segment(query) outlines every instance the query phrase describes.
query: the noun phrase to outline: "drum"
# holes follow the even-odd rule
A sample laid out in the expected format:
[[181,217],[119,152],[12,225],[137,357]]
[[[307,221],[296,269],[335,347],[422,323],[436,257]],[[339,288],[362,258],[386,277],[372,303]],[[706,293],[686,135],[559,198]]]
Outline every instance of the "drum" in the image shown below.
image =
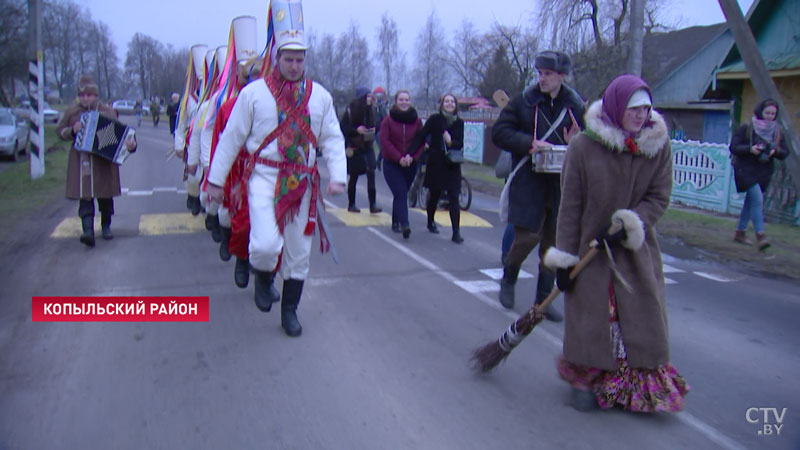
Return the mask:
[[538,173],[561,173],[562,167],[566,156],[567,146],[565,145],[553,145],[545,149],[536,151],[532,155],[533,170]]
[[74,148],[79,151],[90,153],[121,165],[129,155],[125,142],[127,138],[135,135],[135,130],[129,127],[123,123],[103,115],[96,111],[90,111],[81,114],[82,129],[77,134],[73,143]]

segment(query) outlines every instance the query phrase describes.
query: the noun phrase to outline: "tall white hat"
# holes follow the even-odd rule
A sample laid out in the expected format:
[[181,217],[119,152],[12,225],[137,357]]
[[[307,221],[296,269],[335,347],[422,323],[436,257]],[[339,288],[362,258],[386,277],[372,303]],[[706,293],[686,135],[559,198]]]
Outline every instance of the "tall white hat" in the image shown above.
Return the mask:
[[207,71],[209,75],[209,77],[212,75],[214,67],[214,57],[216,53],[216,51],[214,48],[207,50],[205,57],[205,62]]
[[255,17],[251,16],[240,16],[233,19],[232,24],[235,49],[237,62],[245,61],[256,57],[259,53],[257,49],[257,22]]
[[196,76],[199,79],[204,79],[204,74],[205,56],[208,49],[207,45],[198,44],[192,46],[190,50]]
[[227,54],[227,46],[219,46],[216,50],[216,58],[218,70],[221,74],[223,72],[226,60]]
[[307,50],[307,46],[304,37],[304,20],[301,0],[272,0],[272,19],[274,24],[275,42],[275,50]]

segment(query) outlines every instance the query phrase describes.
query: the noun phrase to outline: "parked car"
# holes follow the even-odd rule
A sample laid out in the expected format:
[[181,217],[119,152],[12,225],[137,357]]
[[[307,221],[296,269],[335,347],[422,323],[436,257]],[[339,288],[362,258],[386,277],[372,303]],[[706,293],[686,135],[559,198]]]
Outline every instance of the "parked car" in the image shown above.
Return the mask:
[[22,153],[23,157],[27,151],[29,139],[29,126],[27,120],[20,118],[9,108],[0,108],[0,153],[11,157],[12,160],[17,160]]
[[[36,115],[29,101],[25,100],[20,103],[14,110],[17,116],[23,119],[30,120]],[[54,109],[45,101],[43,105],[44,123],[58,123],[60,116],[60,112]]]
[[136,102],[132,100],[118,100],[113,102],[112,107],[119,115],[131,115],[135,114],[134,107]]

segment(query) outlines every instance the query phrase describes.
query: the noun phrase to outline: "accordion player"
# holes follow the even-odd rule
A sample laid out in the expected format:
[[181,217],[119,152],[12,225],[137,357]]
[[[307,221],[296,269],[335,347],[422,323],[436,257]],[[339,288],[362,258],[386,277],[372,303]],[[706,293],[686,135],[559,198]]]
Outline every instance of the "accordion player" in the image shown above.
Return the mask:
[[130,153],[125,145],[126,140],[135,135],[135,130],[129,127],[123,123],[103,115],[96,111],[89,111],[81,114],[80,120],[83,128],[76,134],[73,146],[78,151],[90,153],[119,165],[123,163]]

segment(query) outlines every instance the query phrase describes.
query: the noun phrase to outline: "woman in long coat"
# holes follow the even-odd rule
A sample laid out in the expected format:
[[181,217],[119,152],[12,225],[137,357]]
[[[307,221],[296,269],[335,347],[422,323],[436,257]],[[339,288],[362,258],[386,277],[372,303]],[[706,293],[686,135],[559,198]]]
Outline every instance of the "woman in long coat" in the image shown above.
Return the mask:
[[368,186],[368,196],[371,213],[378,213],[382,211],[376,204],[376,195],[375,179],[376,159],[373,145],[376,124],[375,119],[375,112],[373,104],[374,98],[371,92],[365,87],[357,87],[356,92],[356,97],[348,106],[340,122],[340,126],[346,141],[346,145],[348,149],[347,170],[349,176],[348,187],[348,211],[357,213],[361,211],[356,206],[355,202],[357,179],[362,174],[366,174]]
[[442,191],[446,189],[449,203],[449,211],[452,227],[452,241],[461,244],[464,240],[460,233],[460,208],[458,200],[461,186],[461,166],[448,160],[447,149],[458,150],[463,150],[464,128],[464,122],[458,115],[457,98],[451,94],[446,94],[440,100],[439,111],[429,117],[422,129],[417,133],[409,146],[407,152],[411,153],[429,138],[430,141],[423,184],[430,191],[426,207],[427,211],[427,228],[432,233],[439,233],[438,229],[434,220],[435,213]]
[[[609,408],[617,404],[628,410],[645,412],[681,410],[688,385],[669,362],[668,332],[665,299],[665,286],[660,249],[656,237],[655,224],[669,205],[672,183],[672,157],[667,128],[662,117],[651,109],[652,97],[646,82],[632,75],[623,75],[613,80],[600,100],[591,105],[586,114],[586,131],[571,139],[562,171],[562,194],[557,223],[556,245],[545,254],[545,264],[556,271],[559,288],[565,292],[565,333],[563,354],[558,363],[559,375],[572,386],[572,404],[576,409]],[[600,240],[600,251],[571,283],[567,273],[589,249],[594,239]]]
[[[79,241],[90,247],[95,245],[93,223],[95,211],[94,201],[96,197],[101,216],[102,238],[108,240],[113,238],[110,228],[111,218],[114,212],[113,197],[121,195],[119,169],[116,164],[108,160],[86,152],[79,152],[72,145],[69,152],[66,185],[66,198],[79,200],[78,214],[81,219],[83,232]],[[110,118],[117,119],[117,113],[111,107],[99,102],[99,89],[90,76],[82,76],[79,82],[77,103],[66,110],[58,124],[56,131],[59,138],[68,141],[73,141],[82,127],[81,114],[95,110]],[[136,141],[130,137],[125,144],[131,154],[136,151]]]
[[744,203],[734,237],[734,241],[745,244],[753,243],[746,237],[746,231],[752,219],[759,250],[764,250],[771,246],[765,235],[763,204],[763,197],[767,190],[774,168],[774,159],[785,159],[789,153],[777,119],[778,103],[771,99],[765,99],[755,106],[753,120],[740,126],[731,139],[730,150],[733,155],[734,174],[737,191],[746,193]]

